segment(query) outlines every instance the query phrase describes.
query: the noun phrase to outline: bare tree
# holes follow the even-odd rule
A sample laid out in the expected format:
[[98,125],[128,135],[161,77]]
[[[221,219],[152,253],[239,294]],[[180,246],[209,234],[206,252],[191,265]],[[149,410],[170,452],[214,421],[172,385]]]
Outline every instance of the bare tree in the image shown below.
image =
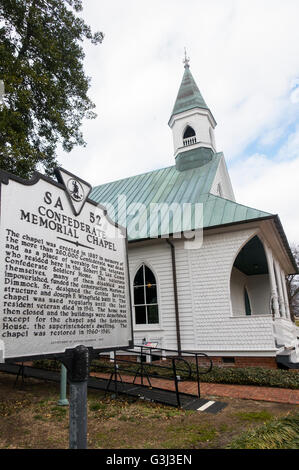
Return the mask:
[[[293,321],[295,321],[295,317],[299,317],[299,274],[293,274],[288,276],[287,277],[287,284],[289,301],[291,317]],[[299,245],[293,245],[291,248],[295,260],[297,265],[299,265]]]

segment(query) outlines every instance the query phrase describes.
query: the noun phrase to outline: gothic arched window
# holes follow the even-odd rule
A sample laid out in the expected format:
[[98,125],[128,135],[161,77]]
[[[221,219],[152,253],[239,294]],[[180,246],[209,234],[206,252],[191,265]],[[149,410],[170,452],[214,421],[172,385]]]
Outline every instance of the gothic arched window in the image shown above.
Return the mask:
[[144,264],[137,270],[134,280],[134,299],[135,317],[135,321],[136,325],[147,324],[155,324],[159,323],[159,319],[157,295],[157,286],[155,277],[152,271]]
[[183,137],[184,139],[187,138],[192,137],[196,135],[194,130],[191,126],[187,126],[184,133]]
[[185,130],[183,136],[183,145],[186,146],[191,145],[196,143],[196,134],[194,130],[191,126],[188,125]]

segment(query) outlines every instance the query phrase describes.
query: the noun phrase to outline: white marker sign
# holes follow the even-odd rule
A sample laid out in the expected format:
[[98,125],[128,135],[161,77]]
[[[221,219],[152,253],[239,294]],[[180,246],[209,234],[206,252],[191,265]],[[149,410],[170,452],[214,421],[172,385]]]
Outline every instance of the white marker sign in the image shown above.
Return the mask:
[[116,226],[108,219],[104,208],[87,199],[91,186],[63,169],[57,172],[59,184],[37,173],[29,183],[1,171],[0,262],[0,349],[4,358],[29,357],[38,355],[63,353],[67,349],[81,345],[103,350],[109,348],[129,346],[132,339],[131,309],[127,257],[127,242],[124,229]]

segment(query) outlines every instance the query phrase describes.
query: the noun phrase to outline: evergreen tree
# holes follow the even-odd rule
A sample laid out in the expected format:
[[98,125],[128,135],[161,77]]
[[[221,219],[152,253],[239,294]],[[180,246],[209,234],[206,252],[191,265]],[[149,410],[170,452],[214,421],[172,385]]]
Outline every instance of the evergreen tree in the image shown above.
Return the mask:
[[84,55],[82,43],[85,38],[96,44],[101,43],[104,36],[102,32],[92,33],[90,28],[78,14],[82,9],[82,0],[0,0],[0,79],[4,82],[5,94],[0,109],[0,168],[23,177],[29,177],[35,168],[43,168],[48,175],[57,164],[56,148],[58,143],[62,144],[64,150],[69,151],[76,145],[85,145],[80,128],[83,118],[91,119],[97,116],[93,111],[95,106],[87,96],[90,80],[84,73],[83,64]]

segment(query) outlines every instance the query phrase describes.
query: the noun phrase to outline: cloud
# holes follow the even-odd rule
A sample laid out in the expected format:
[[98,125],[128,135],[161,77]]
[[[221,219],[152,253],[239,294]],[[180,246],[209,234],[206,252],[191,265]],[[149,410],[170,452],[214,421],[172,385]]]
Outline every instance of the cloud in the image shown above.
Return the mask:
[[243,162],[242,165],[236,164],[230,168],[230,173],[237,201],[246,205],[274,214],[278,214],[281,220],[290,243],[299,243],[298,195],[299,155],[299,151],[297,158],[290,161],[271,161],[262,155],[253,155]]
[[[286,222],[290,236],[295,237],[295,220],[289,209],[297,197],[290,182],[296,186],[294,170],[297,161],[298,135],[296,128],[299,113],[298,88],[299,55],[298,0],[199,0],[153,0],[149,2],[134,0],[95,1],[84,0],[83,16],[92,29],[104,31],[105,37],[103,44],[96,47],[85,43],[85,68],[91,79],[90,96],[97,106],[98,119],[84,122],[83,130],[88,146],[75,149],[69,154],[59,153],[59,161],[65,167],[95,185],[174,164],[171,132],[167,125],[183,73],[183,51],[185,46],[190,57],[192,74],[217,121],[216,135],[217,149],[223,151],[232,169],[237,194],[252,206],[279,213]],[[278,178],[281,170],[283,177],[280,194],[277,194],[276,180],[271,186],[269,174]],[[289,204],[289,192],[293,195]]]
[[295,131],[290,133],[287,138],[285,142],[282,144],[276,157],[276,159],[281,160],[291,159],[296,158],[299,156],[299,124],[295,127]]

